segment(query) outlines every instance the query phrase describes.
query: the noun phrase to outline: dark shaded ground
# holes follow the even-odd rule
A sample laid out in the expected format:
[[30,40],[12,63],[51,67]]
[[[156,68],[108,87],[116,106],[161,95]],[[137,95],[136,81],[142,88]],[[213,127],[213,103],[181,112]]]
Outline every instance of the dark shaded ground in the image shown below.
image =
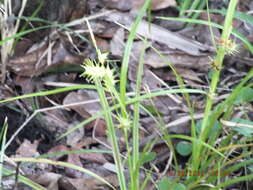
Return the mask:
[[[32,142],[36,140],[40,140],[40,143],[38,147],[38,151],[42,154],[48,151],[54,144],[54,135],[43,126],[40,125],[38,121],[34,121],[37,119],[34,119],[22,130],[14,142],[10,144],[10,145],[6,151],[6,155],[10,156],[11,155],[15,154],[16,149],[18,148],[21,142],[25,139],[27,139]],[[8,119],[8,127],[7,140],[11,139],[10,138],[20,126],[24,123],[26,119],[25,116],[4,106],[1,106],[0,113],[0,119],[1,127],[4,122],[5,117],[9,118]]]

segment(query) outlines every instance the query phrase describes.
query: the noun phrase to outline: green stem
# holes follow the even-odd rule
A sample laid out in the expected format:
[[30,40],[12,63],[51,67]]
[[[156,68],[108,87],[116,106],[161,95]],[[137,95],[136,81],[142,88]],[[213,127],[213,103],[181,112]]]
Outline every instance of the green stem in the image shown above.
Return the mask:
[[[200,138],[201,141],[205,142],[208,137],[209,132],[212,127],[211,125],[208,125],[209,118],[211,114],[212,110],[213,100],[215,94],[219,79],[220,75],[220,69],[218,68],[222,68],[222,64],[226,53],[225,47],[220,47],[218,50],[217,55],[214,61],[218,69],[214,69],[210,87],[209,94],[207,97],[207,101],[203,119],[202,124]],[[222,34],[221,40],[226,41],[224,42],[228,41],[232,30],[232,24],[233,18],[238,1],[239,0],[231,0],[228,8],[227,15],[225,19],[224,28]],[[193,167],[194,169],[198,169],[200,164],[200,159],[196,159],[194,160],[193,161]],[[196,158],[199,158],[201,153],[202,145],[198,143],[196,154],[197,152]]]
[[112,146],[112,150],[115,163],[117,172],[117,174],[121,190],[127,190],[126,185],[124,173],[124,169],[121,160],[120,153],[117,140],[115,127],[111,116],[111,111],[107,108],[109,108],[109,105],[107,101],[106,96],[104,91],[100,80],[96,80],[95,82],[97,86],[97,89],[103,110],[105,110],[105,118],[108,130],[108,135]]
[[[132,182],[133,185],[132,190],[139,189],[139,165],[138,167],[139,159],[139,117],[140,101],[137,101],[134,105],[134,115],[132,131],[133,135],[133,145],[132,164],[134,173],[131,175],[134,175],[134,178]],[[144,57],[145,51],[147,47],[147,41],[143,41],[145,42],[144,47],[141,53],[140,57],[139,66],[138,64],[137,74],[136,79],[137,77],[136,86],[136,93],[135,97],[139,97],[140,95],[141,88],[141,84],[143,73],[144,61]]]
[[135,21],[132,25],[128,39],[126,45],[124,52],[121,68],[120,79],[120,95],[121,99],[124,104],[126,103],[126,94],[127,78],[128,66],[130,58],[131,51],[133,44],[137,31],[138,26],[144,16],[147,9],[150,5],[151,0],[146,0]]

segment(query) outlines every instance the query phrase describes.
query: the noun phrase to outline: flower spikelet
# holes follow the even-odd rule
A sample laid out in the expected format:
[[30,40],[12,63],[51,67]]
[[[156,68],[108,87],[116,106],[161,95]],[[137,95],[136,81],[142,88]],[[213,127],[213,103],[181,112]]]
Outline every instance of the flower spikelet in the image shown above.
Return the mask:
[[230,39],[226,40],[220,39],[218,41],[218,47],[220,48],[224,48],[226,54],[229,55],[234,55],[239,53],[239,48],[238,44],[234,43],[236,42]]
[[80,74],[82,75],[80,76],[87,77],[87,80],[91,82],[95,82],[95,80],[102,80],[104,78],[105,74],[104,66],[103,68],[101,65],[101,64],[95,62],[89,59],[87,59],[83,62],[85,63],[81,66],[85,69],[84,73]]
[[114,85],[116,82],[114,72],[115,71],[108,66],[110,65],[103,64],[99,62],[93,61],[89,59],[87,59],[83,62],[85,63],[81,66],[85,69],[84,73],[81,74],[81,76],[86,77],[89,82],[96,82],[96,80],[100,80],[107,88],[111,85]]
[[117,118],[119,122],[118,128],[125,129],[129,129],[130,128],[132,123],[130,119],[129,121],[129,118],[127,118],[119,116],[118,118],[117,116]]

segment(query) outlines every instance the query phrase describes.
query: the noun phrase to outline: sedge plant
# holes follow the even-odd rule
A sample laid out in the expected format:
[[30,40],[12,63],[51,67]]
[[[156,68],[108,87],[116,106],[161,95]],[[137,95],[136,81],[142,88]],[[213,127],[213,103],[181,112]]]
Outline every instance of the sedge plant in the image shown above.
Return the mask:
[[[205,142],[209,135],[212,126],[208,125],[208,121],[212,111],[212,108],[215,95],[217,86],[219,79],[223,62],[225,55],[229,53],[229,51],[234,50],[227,45],[229,44],[233,44],[233,43],[230,38],[231,33],[233,28],[233,25],[232,25],[234,13],[238,2],[238,0],[231,0],[229,4],[228,11],[228,13],[225,19],[224,28],[222,33],[221,40],[225,43],[223,43],[218,47],[216,56],[214,59],[214,66],[213,73],[211,81],[209,93],[207,97],[206,106],[202,123],[200,136],[200,140]],[[201,149],[202,149],[201,145],[197,145],[196,153],[196,157],[194,161],[193,162],[193,168],[198,169],[200,164],[200,160],[198,159],[201,153]]]
[[[84,73],[81,75],[95,84],[92,88],[97,90],[103,111],[82,122],[78,125],[64,133],[60,138],[64,137],[76,129],[100,117],[104,117],[108,128],[108,135],[112,148],[112,154],[115,162],[116,170],[121,190],[129,189],[134,190],[144,189],[147,182],[151,177],[146,177],[144,184],[139,184],[139,175],[141,155],[139,148],[139,109],[141,106],[140,101],[154,97],[164,95],[171,93],[180,93],[185,94],[189,103],[189,93],[207,94],[202,90],[185,89],[183,84],[181,84],[182,89],[162,90],[142,95],[140,92],[140,87],[143,62],[142,57],[139,64],[137,80],[137,86],[134,97],[128,97],[126,91],[128,63],[131,49],[138,25],[149,5],[147,0],[143,9],[133,25],[126,47],[125,51],[120,79],[120,91],[118,92],[116,88],[117,82],[114,70],[109,65],[107,61],[107,54],[100,51],[96,46],[95,39],[90,28],[90,34],[98,56],[98,60],[85,60],[83,65]],[[228,8],[224,25],[222,35],[217,44],[217,54],[213,61],[212,67],[213,71],[209,93],[207,95],[206,107],[199,134],[197,134],[195,123],[192,121],[192,136],[178,135],[165,135],[161,138],[169,140],[173,138],[182,139],[192,142],[193,146],[192,155],[187,164],[188,170],[203,170],[208,171],[202,176],[192,176],[188,174],[185,178],[177,179],[188,189],[194,189],[208,187],[214,189],[219,189],[238,182],[249,180],[253,178],[252,174],[240,177],[234,179],[224,180],[221,171],[225,169],[232,172],[246,165],[253,164],[252,160],[246,160],[250,153],[246,151],[239,156],[229,159],[229,157],[235,148],[242,148],[253,146],[245,141],[241,141],[237,144],[233,144],[233,137],[234,133],[229,134],[222,139],[217,147],[217,141],[223,130],[219,130],[216,134],[211,133],[215,123],[222,117],[223,120],[229,120],[232,114],[235,100],[245,86],[252,87],[252,84],[247,84],[253,76],[253,69],[248,74],[232,92],[229,97],[218,105],[214,107],[213,102],[221,71],[223,60],[225,55],[233,54],[237,50],[237,46],[229,36],[233,32],[232,21],[238,0],[231,0]],[[73,90],[88,87],[84,85],[82,86],[64,88],[46,92],[41,92],[1,101],[12,101],[18,99],[45,95],[63,92],[66,90]],[[88,173],[80,168],[60,162],[53,162],[47,159],[27,159],[23,158],[21,159],[11,159],[14,161],[40,162],[59,165],[72,168],[84,172]],[[120,152],[116,134],[118,130],[122,131],[126,145],[126,162]],[[127,112],[126,106],[133,103],[134,107],[133,116]],[[126,163],[128,164],[130,176],[130,183],[128,183],[126,176]],[[217,176],[213,177],[210,169],[218,171]],[[133,146],[128,142],[131,136],[133,139]],[[108,95],[112,99],[113,105],[108,100]],[[91,175],[101,180],[102,179],[91,173]],[[204,23],[211,26],[211,21]],[[112,118],[116,112],[116,119]],[[237,161],[244,159],[241,163]],[[196,20],[201,23],[202,21]]]
[[[83,64],[84,72],[81,76],[86,77],[87,80],[95,84],[100,99],[101,105],[104,111],[104,118],[105,118],[108,130],[108,135],[112,148],[113,155],[120,187],[120,189],[140,189],[139,178],[139,172],[143,158],[141,156],[139,148],[139,117],[140,101],[134,102],[133,123],[131,120],[131,115],[127,112],[126,107],[127,103],[126,99],[119,95],[126,93],[125,92],[125,85],[124,90],[120,89],[122,91],[118,92],[115,87],[117,81],[115,78],[115,73],[113,69],[111,69],[107,61],[107,54],[102,52],[97,48],[95,39],[88,21],[87,20],[87,24],[91,35],[91,38],[97,53],[98,61],[94,60],[86,59]],[[124,141],[126,145],[126,151],[127,149],[126,157],[128,165],[130,176],[130,181],[129,186],[126,180],[125,171],[124,166],[119,149],[116,132],[117,130],[121,130],[124,135]],[[143,60],[145,49],[145,47],[142,52],[140,61],[139,66],[137,70],[137,85],[135,95],[135,99],[139,99],[141,95],[140,93],[141,85],[141,79],[142,77],[144,60]],[[116,125],[112,117],[113,113],[110,107],[110,103],[106,94],[110,95],[110,99],[112,99],[113,105],[117,104],[120,109],[116,109],[116,119],[118,123]],[[132,134],[132,147],[130,147],[129,140],[129,134]],[[185,89],[181,89],[177,91],[183,94]],[[125,81],[119,85],[123,88],[122,84],[125,84],[126,80],[121,80]],[[152,97],[155,93],[152,93],[148,96]],[[120,76],[126,77],[124,73]],[[144,188],[143,183],[140,187]],[[129,60],[129,53],[127,56],[128,58]],[[128,62],[122,62],[126,64]]]
[[[191,141],[193,145],[192,155],[187,164],[187,170],[190,172],[186,173],[187,177],[183,180],[188,189],[193,189],[204,188],[204,186],[209,187],[212,189],[217,189],[225,187],[235,183],[251,180],[253,176],[251,174],[239,177],[236,179],[229,179],[228,177],[235,171],[252,162],[245,157],[250,153],[244,148],[240,156],[235,157],[231,161],[229,158],[236,148],[250,147],[253,145],[246,142],[244,138],[239,141],[234,141],[235,132],[225,135],[217,145],[217,142],[224,131],[221,129],[222,125],[220,121],[228,121],[232,116],[237,97],[243,94],[244,89],[249,89],[253,84],[249,82],[253,76],[253,70],[252,68],[245,78],[234,88],[229,97],[219,104],[214,107],[213,104],[218,83],[223,65],[224,56],[230,56],[238,53],[238,45],[231,38],[231,33],[242,40],[248,46],[250,51],[252,52],[252,45],[236,31],[233,28],[232,22],[235,14],[235,10],[238,2],[237,0],[231,0],[228,8],[226,11],[226,15],[225,22],[223,27],[218,26],[223,30],[221,38],[214,45],[217,54],[212,61],[211,68],[212,66],[212,74],[210,88],[208,95],[207,94],[206,106],[203,119],[200,125],[200,131],[196,138],[192,136],[190,138],[183,135],[168,135],[167,138],[177,138]],[[190,19],[166,18],[159,18],[169,20],[180,20],[186,22],[194,22],[200,24],[205,24],[209,26],[211,31],[211,27],[217,27],[216,23],[211,23],[209,14],[207,10],[209,20],[208,22],[189,18]],[[195,175],[191,176],[191,171],[207,171],[203,176]],[[237,165],[236,162],[241,159],[243,159],[243,163]],[[223,175],[222,171],[228,171],[227,175]],[[212,171],[218,171],[214,177]],[[215,37],[212,37],[214,42]],[[217,122],[217,128],[215,126]],[[235,126],[240,124],[237,123]]]

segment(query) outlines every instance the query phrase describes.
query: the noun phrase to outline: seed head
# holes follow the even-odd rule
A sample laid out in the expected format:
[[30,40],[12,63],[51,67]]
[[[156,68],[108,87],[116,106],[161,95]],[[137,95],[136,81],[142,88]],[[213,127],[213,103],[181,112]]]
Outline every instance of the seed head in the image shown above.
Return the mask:
[[117,118],[119,122],[118,128],[125,129],[129,129],[130,128],[132,123],[130,119],[128,118],[122,117],[121,116],[117,117]]
[[229,55],[235,55],[239,53],[239,45],[235,43],[235,41],[229,39],[227,40],[219,39],[218,42],[218,47],[220,48],[224,48],[226,54]]
[[91,82],[96,82],[94,81],[99,80],[106,85],[107,88],[109,85],[110,84],[114,85],[116,82],[113,69],[110,69],[109,65],[105,66],[106,65],[99,62],[93,61],[89,59],[87,59],[83,62],[85,63],[81,66],[86,70],[80,75],[84,77],[85,77]]

